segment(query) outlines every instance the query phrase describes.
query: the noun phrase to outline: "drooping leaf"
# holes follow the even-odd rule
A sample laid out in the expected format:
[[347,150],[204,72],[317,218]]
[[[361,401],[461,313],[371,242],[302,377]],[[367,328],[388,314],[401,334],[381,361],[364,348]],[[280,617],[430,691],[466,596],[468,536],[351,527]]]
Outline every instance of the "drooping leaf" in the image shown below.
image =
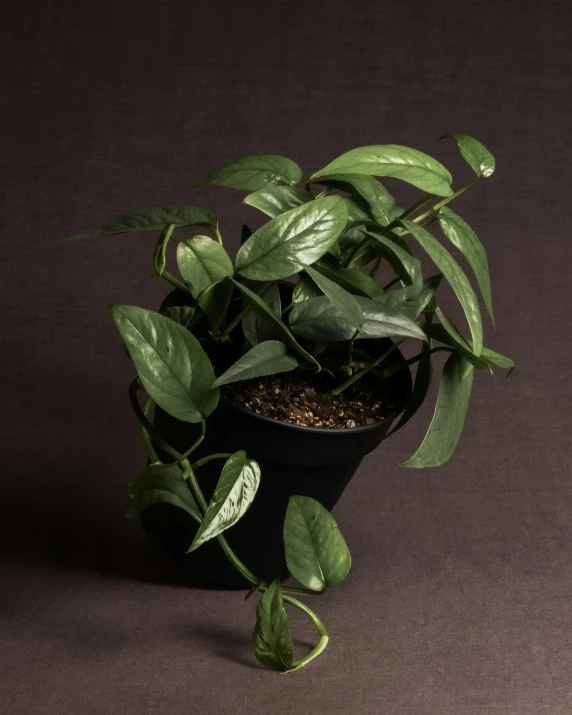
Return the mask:
[[314,196],[304,189],[291,186],[281,186],[271,185],[246,196],[243,203],[258,209],[272,218],[276,217],[289,210],[313,200]]
[[214,410],[218,402],[219,390],[210,388],[215,378],[210,361],[195,337],[181,325],[158,313],[134,306],[122,305],[111,305],[110,309],[117,327],[120,332],[146,391],[158,405],[175,418],[192,423],[200,422]]
[[444,134],[441,139],[448,137],[452,138],[457,142],[461,155],[467,162],[479,177],[489,177],[494,172],[496,164],[494,157],[483,144],[476,139],[470,136],[462,134]]
[[202,521],[200,512],[178,465],[174,464],[162,464],[148,467],[139,473],[131,483],[129,487],[129,492],[132,499],[131,503],[125,514],[128,519],[145,509],[158,503],[167,503],[180,508],[185,511],[198,522]]
[[356,331],[363,325],[364,317],[361,307],[355,297],[337,284],[309,265],[304,269],[324,294],[341,313]]
[[421,323],[420,325],[424,331],[428,335],[433,339],[453,348],[464,356],[469,363],[476,369],[488,369],[488,364],[481,357],[477,357],[472,351],[470,343],[461,335],[452,322],[441,314],[441,324],[429,323]]
[[214,382],[213,387],[218,387],[233,382],[294,370],[299,365],[294,357],[286,354],[288,348],[284,343],[274,340],[267,340],[256,345],[243,355],[226,371]]
[[304,586],[316,591],[321,591],[342,581],[349,571],[351,564],[351,556],[343,536],[330,512],[313,498],[295,495],[290,497],[284,524],[284,540],[287,566],[291,574]]
[[409,468],[434,467],[439,466],[447,461],[454,451],[460,437],[468,406],[473,380],[473,371],[463,380],[462,376],[466,373],[467,365],[465,358],[457,352],[453,352],[444,365],[439,387],[438,397],[433,418],[423,442],[413,456],[401,465]]
[[423,285],[420,292],[415,295],[411,295],[410,287],[401,288],[383,293],[376,298],[377,301],[398,309],[404,314],[412,320],[416,320],[425,309],[434,296],[443,276],[439,273],[423,281]]
[[335,196],[318,199],[286,212],[268,222],[255,232],[239,250],[236,260],[236,269],[243,277],[258,281],[279,280],[297,272],[305,265],[312,264],[327,252],[341,234],[347,220],[347,209],[342,199]]
[[433,371],[433,356],[431,352],[432,344],[431,339],[427,343],[423,343],[421,350],[423,355],[419,360],[412,391],[404,411],[396,425],[392,428],[387,437],[402,428],[417,412],[424,402],[429,391],[431,383]]
[[474,273],[493,325],[495,324],[492,303],[491,288],[487,256],[484,247],[472,229],[462,218],[446,207],[441,207],[438,216],[439,224],[445,235],[451,242],[466,258]]
[[318,178],[336,174],[363,174],[371,176],[386,176],[403,180],[424,191],[441,196],[450,196],[453,192],[451,188],[452,177],[447,169],[433,158],[419,151],[409,147],[392,144],[361,147],[351,150],[340,156],[318,172],[311,175],[310,180],[314,181]]
[[253,309],[266,323],[272,331],[272,338],[283,342],[295,351],[299,353],[304,359],[313,364],[320,370],[319,362],[299,344],[292,333],[287,326],[283,323],[281,319],[274,315],[266,303],[256,294],[244,285],[232,279],[230,279],[235,286],[246,298],[251,305]]
[[378,249],[393,268],[397,275],[407,286],[404,293],[408,298],[417,296],[422,291],[423,283],[421,262],[407,251],[403,247],[399,245],[399,238],[393,233],[391,238],[373,233],[369,232],[367,234],[378,242]]
[[490,365],[494,365],[509,370],[509,376],[516,366],[513,360],[490,349],[483,347],[481,354],[481,359],[485,360]]
[[330,174],[327,179],[320,180],[316,183],[342,190],[352,194],[361,196],[367,203],[375,223],[384,226],[388,225],[393,219],[395,208],[395,199],[380,182],[371,176],[360,174],[343,173],[345,174]]
[[200,298],[198,302],[199,306],[207,316],[211,329],[214,334],[218,333],[226,318],[227,312],[233,293],[232,286],[229,282],[224,281],[217,284]]
[[[272,338],[275,334],[275,325],[270,325],[255,310],[250,310],[244,317],[242,321],[242,327],[244,335],[251,345],[256,345],[264,341]],[[280,291],[277,283],[273,283],[262,293],[260,297],[279,321],[281,317],[281,302]]]
[[205,185],[212,185],[241,190],[256,191],[270,184],[281,182],[292,185],[297,184],[302,178],[302,170],[295,162],[285,157],[276,155],[252,155],[230,162],[208,174],[200,180],[192,184],[190,188]]
[[188,306],[175,306],[165,309],[165,316],[186,328],[188,327],[195,314],[195,308]]
[[463,308],[472,335],[473,349],[474,354],[478,357],[483,347],[483,329],[480,311],[476,295],[467,277],[461,268],[444,246],[426,230],[409,220],[402,220],[401,223],[421,245],[439,269],[451,286]]
[[171,224],[177,227],[188,226],[204,226],[212,228],[217,228],[218,214],[208,209],[187,205],[162,205],[134,211],[112,220],[103,223],[96,227],[71,236],[67,240],[109,235],[138,231],[150,231],[155,230],[159,231]]
[[220,243],[206,236],[197,236],[192,239],[180,242],[177,249],[177,262],[180,274],[190,287],[193,297],[197,298],[206,288],[214,282],[233,275],[233,267],[229,255]]
[[[340,310],[326,297],[319,297],[297,304],[290,313],[290,325],[295,332],[305,338],[320,342],[336,342],[350,340],[355,333],[355,329],[344,316]],[[358,339],[387,337],[394,336],[410,337],[426,340],[426,336],[418,325],[401,313],[398,309],[384,305],[376,301],[356,296],[356,300],[361,308],[364,317],[364,321],[358,334]]]
[[262,594],[257,605],[257,618],[253,636],[253,645],[256,658],[265,666],[273,670],[284,672],[293,666],[293,648],[288,626],[287,616],[283,604],[282,591],[279,577],[277,577]]
[[218,535],[235,524],[249,508],[256,494],[260,481],[260,467],[254,460],[248,459],[244,451],[239,451],[232,455],[224,465],[220,478],[202,522],[188,551],[193,551],[202,544]]
[[327,278],[336,283],[350,293],[364,297],[375,298],[381,294],[382,290],[380,286],[372,278],[358,270],[340,266],[338,262],[325,256],[311,266]]

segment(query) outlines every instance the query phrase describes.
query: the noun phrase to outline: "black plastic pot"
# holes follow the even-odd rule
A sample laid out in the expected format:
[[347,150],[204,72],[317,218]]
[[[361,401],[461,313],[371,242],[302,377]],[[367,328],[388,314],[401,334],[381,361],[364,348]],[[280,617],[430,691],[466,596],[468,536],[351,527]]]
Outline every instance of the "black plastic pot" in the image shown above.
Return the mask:
[[[193,460],[214,453],[232,453],[242,449],[260,464],[262,475],[259,490],[251,507],[236,525],[225,532],[227,540],[240,559],[262,580],[273,580],[279,571],[286,576],[282,530],[289,497],[295,494],[313,497],[329,510],[333,509],[364,457],[381,443],[395,418],[403,410],[411,391],[411,373],[406,367],[391,378],[391,390],[397,397],[397,406],[393,414],[371,425],[342,429],[301,427],[259,415],[221,396],[219,406],[207,420],[206,438],[193,455]],[[152,543],[190,569],[199,578],[230,588],[242,588],[248,585],[229,564],[215,541],[207,542],[190,555],[185,553],[197,529],[197,523],[182,510],[167,504],[159,504],[141,512],[143,528]],[[160,434],[179,451],[184,451],[198,435],[198,426],[176,420],[160,409],[156,409],[154,423]],[[197,474],[206,498],[210,498],[218,480],[224,460],[216,460],[203,465]],[[162,304],[162,310],[180,301],[182,297],[175,292]],[[390,356],[389,363],[403,361],[402,353],[396,351]]]

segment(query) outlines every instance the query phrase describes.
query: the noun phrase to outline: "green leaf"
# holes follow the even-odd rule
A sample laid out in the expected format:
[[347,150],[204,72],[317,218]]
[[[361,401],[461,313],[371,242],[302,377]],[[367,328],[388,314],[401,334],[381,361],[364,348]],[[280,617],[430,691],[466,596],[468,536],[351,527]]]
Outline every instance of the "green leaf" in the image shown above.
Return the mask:
[[[355,329],[344,316],[340,310],[326,297],[319,297],[310,299],[295,306],[290,314],[290,325],[295,332],[305,338],[320,342],[336,342],[350,340],[355,333]],[[395,308],[358,296],[356,300],[362,311],[364,318],[363,324],[358,334],[358,339],[398,336],[418,338],[422,340],[428,340],[419,326]]]
[[228,309],[233,293],[232,285],[225,281],[216,285],[198,300],[198,304],[205,314],[211,327],[212,332],[216,335],[225,321]]
[[272,185],[248,195],[243,201],[244,204],[252,206],[258,209],[272,218],[276,217],[287,211],[314,200],[313,195],[301,188],[289,186],[276,186]]
[[233,268],[231,260],[226,251],[220,243],[206,236],[197,236],[192,239],[180,242],[177,249],[177,262],[180,274],[189,285],[195,300],[208,286],[217,281],[233,275]]
[[171,504],[184,510],[199,523],[202,521],[199,510],[179,467],[175,464],[163,464],[149,467],[140,472],[130,484],[129,491],[132,501],[125,515],[129,519],[144,509],[161,502]]
[[305,270],[312,279],[324,294],[357,331],[363,324],[364,320],[364,316],[361,308],[355,297],[337,284],[308,265]]
[[214,388],[233,382],[294,370],[298,365],[295,358],[286,354],[287,347],[284,343],[274,340],[267,340],[256,345],[243,355],[222,375],[212,384]]
[[381,294],[382,290],[380,286],[369,276],[357,270],[340,266],[337,261],[327,256],[325,256],[313,264],[313,268],[332,281],[336,283],[350,293],[364,297],[375,298]]
[[410,220],[401,220],[400,222],[421,245],[442,273],[451,286],[462,306],[471,331],[473,342],[473,352],[478,358],[483,346],[483,329],[480,311],[476,295],[466,275],[448,251],[427,231]]
[[455,328],[451,329],[452,322],[448,321],[449,330],[443,324],[425,323],[421,323],[420,326],[431,339],[438,341],[452,348],[464,356],[469,363],[477,369],[488,369],[488,364],[480,357],[475,356],[470,345]]
[[292,297],[292,303],[297,304],[318,296],[322,295],[322,293],[313,281],[309,277],[306,273],[299,273],[298,280],[294,287]]
[[367,203],[374,222],[382,226],[387,226],[393,219],[395,208],[395,199],[380,182],[371,176],[363,174],[346,174],[330,174],[327,179],[318,181],[319,184],[345,191],[355,196],[360,196]]
[[231,162],[211,172],[200,180],[191,185],[190,189],[202,185],[212,185],[241,190],[256,191],[270,184],[275,184],[279,182],[284,182],[291,185],[297,184],[302,178],[302,171],[296,163],[285,157],[274,155],[255,155],[245,157]]
[[404,411],[401,416],[397,424],[391,429],[386,438],[403,427],[418,411],[426,399],[431,383],[433,371],[433,356],[430,352],[432,345],[431,339],[428,343],[424,343],[421,349],[423,355],[419,360],[412,391]]
[[509,370],[509,376],[516,366],[513,360],[508,357],[495,352],[485,347],[484,346],[480,357],[490,365],[494,365]]
[[389,144],[362,147],[351,150],[340,156],[318,172],[311,175],[310,180],[334,174],[363,174],[371,176],[386,176],[403,180],[424,191],[441,196],[450,196],[453,192],[451,188],[452,177],[447,169],[433,158],[417,150],[399,145]]
[[494,156],[490,153],[486,147],[473,137],[462,134],[450,134],[443,135],[440,139],[447,138],[452,138],[457,142],[461,155],[479,177],[489,177],[494,172],[496,164]]
[[287,616],[283,604],[282,591],[279,576],[268,587],[261,596],[257,605],[257,618],[253,636],[253,645],[256,658],[265,666],[273,670],[284,672],[293,666],[293,647],[288,628]]
[[186,328],[187,328],[195,314],[195,308],[188,306],[173,306],[175,307],[170,307],[165,310],[165,315],[172,320]]
[[[250,310],[244,317],[242,321],[242,327],[244,335],[251,345],[256,345],[267,340],[272,338],[275,334],[275,325],[270,325],[255,310]],[[273,283],[262,293],[260,297],[279,321],[281,317],[281,302],[280,291],[277,283]]]
[[369,232],[366,233],[380,244],[378,248],[382,255],[390,264],[400,279],[407,284],[404,295],[411,297],[417,296],[423,288],[423,283],[421,262],[402,247],[399,245],[400,237],[393,233],[388,237]]
[[284,540],[287,566],[290,572],[302,585],[315,591],[321,591],[342,581],[349,571],[351,564],[351,555],[344,539],[334,519],[328,510],[313,498],[295,495],[290,497],[284,524]]
[[320,370],[320,366],[316,359],[301,346],[299,344],[287,326],[276,316],[273,313],[265,302],[256,294],[244,285],[232,279],[230,279],[235,286],[246,298],[250,303],[253,309],[266,323],[270,328],[272,332],[272,338],[282,341],[301,355],[304,359],[313,364]]
[[162,230],[155,248],[153,258],[153,264],[158,275],[161,276],[166,268],[166,255],[167,247],[175,228],[174,224],[170,224]]
[[158,405],[175,418],[194,423],[202,421],[216,408],[220,392],[211,388],[214,378],[211,363],[196,338],[185,328],[159,313],[128,305],[111,305],[110,309],[117,327],[120,332],[146,391]]
[[387,292],[382,294],[376,298],[377,301],[398,309],[405,315],[412,320],[416,320],[425,309],[434,296],[443,276],[440,273],[423,281],[423,285],[420,292],[415,295],[411,295],[410,286]]
[[124,233],[128,232],[160,230],[171,224],[177,227],[188,226],[205,226],[213,229],[217,227],[218,217],[217,213],[208,209],[187,205],[164,205],[152,207],[131,212],[120,217],[103,223],[96,227],[80,233],[70,236],[67,240]]
[[207,541],[215,537],[238,522],[250,506],[256,494],[260,481],[260,467],[254,460],[248,459],[244,451],[239,451],[232,455],[224,465],[220,478],[202,522],[187,553],[193,551]]
[[438,218],[441,229],[450,242],[465,256],[474,273],[493,325],[495,324],[493,312],[490,280],[488,262],[485,249],[473,230],[462,218],[446,207],[442,207],[439,212]]
[[467,365],[465,358],[457,352],[453,352],[444,365],[439,387],[437,402],[433,418],[423,442],[413,456],[401,465],[409,468],[434,467],[439,466],[447,461],[454,451],[460,437],[468,406],[473,380],[473,371],[463,380],[462,376],[466,373]]
[[305,265],[311,264],[323,256],[336,241],[345,226],[347,217],[347,209],[342,199],[335,196],[315,200],[291,210],[273,219],[259,229],[246,241],[237,254],[236,263],[237,272],[249,279],[262,281],[282,279],[297,272]]

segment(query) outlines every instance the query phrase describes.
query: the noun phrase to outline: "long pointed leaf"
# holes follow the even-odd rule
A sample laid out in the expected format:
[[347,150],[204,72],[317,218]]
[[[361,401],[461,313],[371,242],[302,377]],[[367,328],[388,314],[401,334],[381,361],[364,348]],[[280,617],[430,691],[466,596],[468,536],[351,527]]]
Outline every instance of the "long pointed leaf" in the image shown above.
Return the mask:
[[317,183],[330,187],[340,189],[352,194],[361,196],[367,203],[375,223],[385,227],[393,220],[395,209],[395,199],[379,181],[371,176],[363,174],[345,174],[330,174],[327,179],[318,180]]
[[324,294],[339,310],[352,326],[357,330],[363,325],[364,317],[361,307],[354,296],[310,266],[306,266],[306,271],[312,279]]
[[175,464],[163,464],[149,467],[140,472],[130,484],[129,491],[132,501],[125,515],[129,519],[144,509],[159,503],[167,503],[182,509],[198,522],[202,521],[199,510],[179,467]]
[[[244,335],[251,345],[256,345],[267,340],[272,339],[275,334],[275,325],[270,326],[255,310],[249,310],[242,320],[242,327]],[[260,296],[261,300],[267,305],[269,309],[279,321],[281,317],[281,299],[279,287],[277,283],[273,283]]]
[[476,139],[468,135],[460,134],[444,134],[441,139],[448,137],[452,138],[457,142],[461,155],[467,162],[479,177],[489,177],[494,172],[496,164],[494,157],[486,147]]
[[284,343],[274,340],[270,340],[260,343],[252,348],[238,359],[234,364],[213,383],[214,388],[234,382],[293,370],[299,365],[294,357],[286,354],[287,347]]
[[340,266],[338,262],[329,256],[325,256],[311,266],[317,271],[339,285],[350,293],[373,299],[380,295],[382,289],[372,278],[358,270],[353,269]]
[[272,218],[278,216],[287,211],[314,200],[313,195],[304,189],[290,186],[277,186],[271,185],[246,196],[242,203],[258,209]]
[[253,155],[232,161],[211,172],[198,181],[192,184],[190,188],[203,185],[212,185],[242,190],[256,191],[269,184],[274,184],[280,181],[293,185],[299,182],[302,178],[302,170],[295,162],[285,157],[276,155]]

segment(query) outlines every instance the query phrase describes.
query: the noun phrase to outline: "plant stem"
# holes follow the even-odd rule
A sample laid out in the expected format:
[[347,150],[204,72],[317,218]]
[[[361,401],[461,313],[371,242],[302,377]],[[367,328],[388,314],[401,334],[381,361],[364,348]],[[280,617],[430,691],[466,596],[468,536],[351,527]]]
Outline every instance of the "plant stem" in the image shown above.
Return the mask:
[[304,666],[323,652],[328,643],[329,637],[326,628],[315,613],[303,603],[289,596],[284,595],[283,600],[304,613],[314,624],[320,635],[320,639],[314,648],[304,657],[294,662],[293,667],[283,672],[285,673],[294,672]]
[[479,179],[479,177],[475,177],[475,178],[455,191],[452,195],[443,199],[429,209],[412,220],[416,223],[420,223],[431,216],[435,212],[463,193],[476,183]]
[[131,383],[129,389],[129,396],[132,407],[138,419],[154,442],[177,461],[181,456],[178,452],[171,447],[158,433],[150,422],[139,404],[137,392],[139,388],[139,379],[135,378]]
[[213,229],[213,230],[216,236],[216,238],[220,245],[223,245],[222,236],[218,227],[218,226]]
[[434,198],[436,196],[432,194],[428,194],[401,214],[400,213],[399,219],[407,218],[416,211]]
[[190,448],[183,453],[182,457],[186,459],[202,442],[204,440],[206,432],[206,424],[204,418],[201,422],[201,433],[197,440],[192,444]]
[[153,256],[153,262],[154,268],[157,274],[162,275],[166,265],[166,254],[167,246],[175,228],[175,224],[170,224],[163,229],[158,240]]
[[390,289],[394,284],[398,283],[401,279],[398,277],[397,277],[392,280],[385,286],[383,287],[383,291],[386,291]]
[[168,281],[172,285],[179,290],[190,296],[194,301],[194,298],[190,290],[184,283],[180,281],[171,274],[165,269],[160,273],[161,277]]
[[[148,455],[151,460],[152,464],[160,464],[161,462],[152,443],[148,432],[142,423],[140,426],[140,430],[143,442]],[[153,404],[153,400],[149,397],[146,401],[143,409],[143,413],[146,418],[148,418],[148,414],[150,409]]]
[[381,252],[376,258],[373,266],[369,273],[369,277],[374,279],[379,268],[382,258]]
[[199,468],[205,464],[213,460],[218,459],[228,459],[233,455],[230,453],[216,453],[218,454],[213,454],[200,459],[190,465],[193,471]]
[[333,389],[330,393],[330,395],[334,396],[338,395],[370,371],[390,355],[395,350],[409,338],[403,338],[395,343],[385,352],[366,366],[354,374],[343,384]]
[[427,351],[420,353],[406,361],[400,362],[394,366],[381,371],[382,378],[385,379],[399,372],[406,367],[418,361],[423,357],[437,352],[444,351],[453,352],[455,349],[451,347],[438,346]]
[[[235,329],[245,316],[253,307],[249,304],[243,308],[231,322],[227,326],[221,336],[222,340],[226,340],[232,331]],[[256,294],[260,297],[263,295],[273,282],[271,281],[262,284]]]

